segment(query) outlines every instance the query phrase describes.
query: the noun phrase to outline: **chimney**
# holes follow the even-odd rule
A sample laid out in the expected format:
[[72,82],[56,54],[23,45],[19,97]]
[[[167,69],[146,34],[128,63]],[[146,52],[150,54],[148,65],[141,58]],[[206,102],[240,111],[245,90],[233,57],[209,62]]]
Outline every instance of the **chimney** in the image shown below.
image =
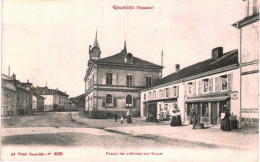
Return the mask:
[[178,72],[180,69],[180,64],[176,64],[175,67],[176,72]]
[[29,79],[27,79],[27,83],[29,83]]
[[213,49],[212,50],[212,59],[215,60],[219,58],[223,55],[223,47],[218,47]]
[[13,80],[16,80],[16,76],[14,72],[13,75]]

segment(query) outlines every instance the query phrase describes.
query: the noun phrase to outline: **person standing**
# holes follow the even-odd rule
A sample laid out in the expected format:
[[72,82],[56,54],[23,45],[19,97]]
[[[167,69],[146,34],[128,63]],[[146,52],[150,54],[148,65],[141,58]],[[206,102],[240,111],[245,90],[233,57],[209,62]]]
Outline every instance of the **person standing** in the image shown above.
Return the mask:
[[115,122],[117,122],[117,120],[118,116],[116,112],[115,117]]
[[182,125],[181,116],[180,110],[177,110],[177,114],[176,112],[177,118],[177,126],[181,126]]
[[173,110],[173,113],[171,121],[170,126],[177,126],[177,115],[175,110]]
[[189,124],[193,124],[193,109],[191,107],[190,112],[189,116],[190,116]]
[[123,115],[121,115],[121,124],[123,124]]
[[194,130],[197,123],[198,123],[198,118],[197,120],[198,116],[198,113],[197,115],[196,111],[193,111],[192,121],[193,123],[193,128]]
[[227,108],[225,111],[225,115],[221,122],[221,129],[224,131],[230,131],[231,130],[230,127],[230,121],[229,120],[230,114]]

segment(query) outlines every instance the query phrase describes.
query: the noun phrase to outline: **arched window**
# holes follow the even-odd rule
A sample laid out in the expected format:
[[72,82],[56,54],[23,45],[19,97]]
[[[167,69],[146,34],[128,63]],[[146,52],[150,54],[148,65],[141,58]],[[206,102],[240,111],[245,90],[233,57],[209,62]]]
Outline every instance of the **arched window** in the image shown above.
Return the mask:
[[106,101],[105,99],[106,103],[106,106],[112,106],[112,104],[113,98],[111,94],[107,94],[106,97]]
[[133,103],[133,99],[131,95],[127,95],[126,98],[126,106],[134,106],[132,105]]

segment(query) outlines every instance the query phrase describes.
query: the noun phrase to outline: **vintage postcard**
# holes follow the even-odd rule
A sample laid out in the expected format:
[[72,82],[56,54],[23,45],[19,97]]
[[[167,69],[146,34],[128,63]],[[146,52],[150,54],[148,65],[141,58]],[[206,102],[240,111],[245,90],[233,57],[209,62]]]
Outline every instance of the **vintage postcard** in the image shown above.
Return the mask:
[[1,104],[1,161],[199,161],[229,161],[254,162],[259,160],[259,13],[259,0],[113,0],[2,0],[2,46]]

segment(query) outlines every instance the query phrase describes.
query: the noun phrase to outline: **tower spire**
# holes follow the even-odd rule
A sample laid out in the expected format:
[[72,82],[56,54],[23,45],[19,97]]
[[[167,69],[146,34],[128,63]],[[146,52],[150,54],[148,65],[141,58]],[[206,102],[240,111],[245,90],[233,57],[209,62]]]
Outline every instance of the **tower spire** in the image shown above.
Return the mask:
[[98,47],[99,49],[99,45],[97,37],[97,32],[96,30],[96,35],[95,40],[93,46],[94,47]]
[[124,43],[124,52],[127,53],[126,42],[125,40]]

